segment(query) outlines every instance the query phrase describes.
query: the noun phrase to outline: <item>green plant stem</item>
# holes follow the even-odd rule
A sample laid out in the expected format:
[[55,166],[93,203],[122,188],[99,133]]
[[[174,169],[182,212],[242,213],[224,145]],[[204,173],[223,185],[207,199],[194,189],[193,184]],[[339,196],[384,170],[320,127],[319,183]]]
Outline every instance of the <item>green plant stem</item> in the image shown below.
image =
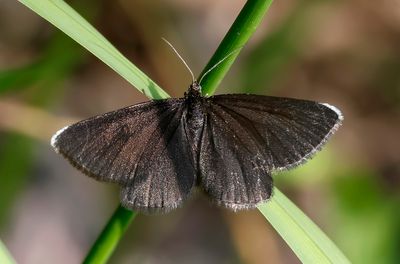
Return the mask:
[[100,235],[96,240],[94,244],[86,257],[84,261],[85,264],[95,264],[106,263],[114,251],[126,230],[130,224],[137,214],[136,212],[126,209],[120,205],[116,210],[103,230]]
[[[266,12],[269,8],[273,0],[248,0],[217,49],[200,75],[201,76],[214,65],[219,62],[224,59],[217,67],[206,75],[201,82],[202,88],[202,93],[205,95],[209,95],[213,94],[238,55],[240,52],[233,52],[242,48],[246,44],[257,28]],[[225,59],[228,54],[232,54]]]

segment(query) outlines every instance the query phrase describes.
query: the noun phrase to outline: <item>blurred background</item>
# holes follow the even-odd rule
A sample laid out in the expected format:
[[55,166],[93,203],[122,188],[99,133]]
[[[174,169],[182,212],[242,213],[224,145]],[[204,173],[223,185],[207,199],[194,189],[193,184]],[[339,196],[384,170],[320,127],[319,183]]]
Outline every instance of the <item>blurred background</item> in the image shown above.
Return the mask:
[[[241,54],[216,93],[249,93],[300,98],[330,103],[341,109],[345,118],[343,125],[323,150],[307,164],[290,172],[276,174],[274,178],[277,186],[323,229],[354,263],[399,263],[400,249],[400,2],[396,0],[370,1],[280,0],[274,2],[258,30]],[[116,186],[97,182],[83,175],[52,150],[49,143],[51,135],[64,126],[88,117],[147,100],[144,96],[99,60],[40,17],[16,1],[0,0],[0,237],[19,263],[79,263],[117,206],[119,194]],[[128,58],[174,97],[181,97],[192,79],[185,68],[160,37],[168,39],[189,63],[194,73],[200,73],[243,6],[245,1],[179,0],[151,1],[143,0],[68,1]],[[196,194],[184,207],[166,215],[156,216],[138,215],[112,258],[110,263],[300,263],[295,255],[257,210],[235,213],[211,206],[204,197]]]

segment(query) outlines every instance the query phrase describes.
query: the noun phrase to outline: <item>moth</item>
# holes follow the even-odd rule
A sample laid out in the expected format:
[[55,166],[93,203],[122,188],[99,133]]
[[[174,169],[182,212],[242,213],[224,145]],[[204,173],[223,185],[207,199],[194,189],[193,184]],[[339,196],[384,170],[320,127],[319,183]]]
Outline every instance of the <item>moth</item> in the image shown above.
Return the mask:
[[116,183],[121,187],[120,200],[124,207],[146,213],[165,213],[180,206],[188,198],[195,187],[199,187],[208,195],[212,202],[235,211],[254,208],[271,197],[273,188],[271,173],[292,168],[305,162],[322,147],[341,124],[343,117],[340,111],[336,107],[311,101],[288,98],[243,94],[227,94],[208,97],[202,96],[200,83],[206,75],[237,50],[230,53],[204,73],[198,83],[187,63],[167,40],[163,39],[173,50],[181,60],[192,76],[192,82],[183,98],[172,98],[141,103],[87,119],[59,130],[51,139],[51,145],[73,165],[87,175],[99,181]]
[[336,107],[311,101],[278,97],[243,94],[228,94],[205,97],[201,95],[201,87],[195,80],[190,86],[183,98],[174,98],[145,102],[93,117],[64,128],[59,131],[52,137],[51,145],[77,168],[87,175],[99,181],[117,183],[121,188],[121,202],[124,207],[143,212],[153,212],[164,213],[180,206],[190,195],[195,186],[201,187],[214,203],[233,210],[250,209],[267,200],[271,197],[273,186],[272,172],[289,169],[303,163],[319,150],[339,127],[344,117]]

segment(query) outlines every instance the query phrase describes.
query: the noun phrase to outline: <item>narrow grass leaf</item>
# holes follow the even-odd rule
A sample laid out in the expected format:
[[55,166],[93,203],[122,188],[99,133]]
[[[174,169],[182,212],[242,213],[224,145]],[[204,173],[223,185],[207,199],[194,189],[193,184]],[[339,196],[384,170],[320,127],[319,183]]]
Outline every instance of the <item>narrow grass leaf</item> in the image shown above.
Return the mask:
[[275,187],[274,194],[270,201],[259,206],[258,208],[264,216],[272,225],[303,263],[351,263],[329,238],[298,208]]
[[13,259],[11,255],[1,240],[0,241],[0,263],[5,264],[12,264],[16,263],[14,259]]
[[155,99],[168,98],[168,94],[164,91],[153,81],[141,71],[126,58],[90,24],[64,1],[60,0],[20,0],[20,2],[51,23],[80,44],[100,59],[123,77],[140,91],[150,98]]

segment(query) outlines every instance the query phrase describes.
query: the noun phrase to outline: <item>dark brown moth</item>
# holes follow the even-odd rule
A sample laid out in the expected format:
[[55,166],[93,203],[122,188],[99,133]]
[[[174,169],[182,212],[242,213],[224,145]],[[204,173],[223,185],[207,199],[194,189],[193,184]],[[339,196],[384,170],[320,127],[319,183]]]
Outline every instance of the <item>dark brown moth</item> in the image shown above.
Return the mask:
[[121,188],[121,203],[127,208],[144,212],[166,212],[179,206],[188,198],[194,188],[198,185],[217,204],[230,209],[237,210],[253,208],[271,197],[273,187],[272,172],[289,169],[306,161],[325,144],[328,138],[337,130],[343,119],[341,112],[335,107],[311,101],[277,97],[241,94],[230,94],[202,97],[200,85],[194,80],[183,98],[175,98],[151,101],[131,106],[91,118],[63,128],[54,135],[51,141],[52,146],[75,166],[87,175],[100,181],[118,183]]

